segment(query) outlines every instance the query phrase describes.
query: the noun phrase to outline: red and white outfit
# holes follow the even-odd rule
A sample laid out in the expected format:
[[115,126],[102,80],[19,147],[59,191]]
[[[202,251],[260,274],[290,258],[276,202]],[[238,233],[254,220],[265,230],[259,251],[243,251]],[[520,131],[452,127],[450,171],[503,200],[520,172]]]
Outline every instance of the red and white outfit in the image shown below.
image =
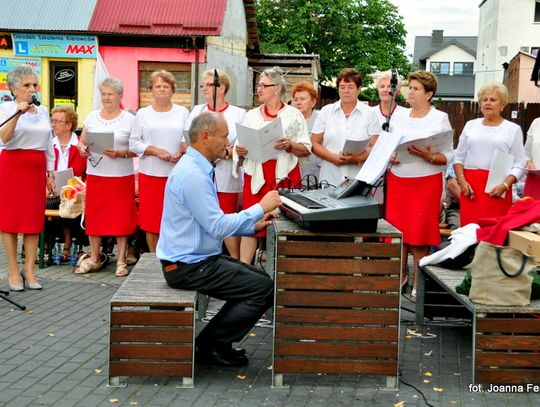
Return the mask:
[[[88,159],[87,172],[87,184],[85,218],[86,228],[86,234],[92,236],[125,236],[133,234],[137,227],[137,221],[135,201],[135,185],[133,163],[133,158],[111,158],[107,156],[92,153]],[[134,117],[130,112],[122,111],[115,119],[107,120],[102,118],[99,111],[91,111],[83,124],[87,130],[93,132],[114,132],[114,149],[121,150],[128,150],[128,141]]]
[[[312,134],[319,134],[324,133],[322,146],[331,152],[338,153],[342,150],[347,139],[359,141],[369,139],[371,136],[380,134],[381,130],[376,117],[371,107],[359,101],[347,119],[341,107],[341,101],[336,102],[325,106],[320,110],[312,130]],[[331,185],[338,186],[346,177],[350,178],[354,178],[361,168],[361,165],[351,165],[337,166],[327,160],[322,160],[319,175],[319,181],[326,182]]]
[[151,105],[140,109],[135,116],[129,140],[129,149],[139,156],[139,170],[138,174],[139,186],[139,224],[141,229],[145,231],[158,234],[160,230],[166,181],[169,174],[175,164],[170,162],[164,161],[157,157],[143,154],[149,146],[165,149],[173,156],[181,151],[181,144],[183,137],[183,132],[189,112],[185,107],[173,103],[171,110],[164,112],[156,112]]
[[478,219],[486,217],[495,217],[505,215],[512,204],[512,190],[508,191],[503,199],[490,197],[488,193],[484,192],[492,159],[495,152],[500,151],[514,156],[514,163],[508,175],[512,175],[519,179],[523,175],[526,159],[523,144],[523,137],[521,129],[517,124],[505,120],[497,126],[484,126],[482,117],[467,122],[460,137],[458,146],[454,153],[454,164],[463,164],[465,179],[471,186],[475,196],[472,200],[462,194],[460,198],[460,221],[462,226],[471,223],[477,223]]
[[[54,157],[51,140],[51,128],[48,111],[42,106],[35,106],[36,112],[27,112],[20,115],[11,140],[4,145],[0,157],[0,231],[9,233],[38,234],[42,232],[44,225],[44,213],[46,202],[46,171],[54,171]],[[17,111],[17,105],[14,101],[0,104],[0,123],[5,120]]]
[[[418,156],[418,160],[401,164],[394,164],[387,175],[386,219],[403,233],[403,243],[415,246],[423,246],[438,245],[440,242],[439,225],[440,203],[442,194],[444,165],[434,165]],[[392,115],[392,126],[398,134],[403,135],[403,142],[421,138],[426,138],[435,134],[452,129],[447,114],[432,107],[426,116],[419,118],[410,117],[411,109],[404,109]],[[445,155],[448,164],[452,159],[452,144],[450,140],[447,147],[442,151],[433,151]]]
[[[86,176],[87,159],[80,155],[77,147],[78,145],[79,139],[75,133],[72,133],[71,137],[63,151],[60,141],[56,135],[52,139],[55,157],[54,166],[54,170],[57,171],[67,170],[69,168],[73,168],[73,175],[81,177],[85,180]],[[60,186],[57,185],[57,191]]]
[[[301,184],[301,174],[299,164],[299,158],[295,155],[280,149],[276,159],[270,159],[263,163],[257,162],[246,157],[243,163],[244,175],[243,200],[243,209],[246,209],[259,202],[267,192],[281,188],[295,187]],[[283,137],[302,144],[311,152],[311,141],[307,129],[307,124],[301,112],[292,106],[284,104],[277,114],[282,121]],[[251,128],[260,129],[269,123],[261,113],[265,105],[259,107],[248,111],[242,124]],[[239,158],[235,149],[233,155],[233,175],[238,176],[236,172],[236,164]],[[264,230],[254,236],[265,236]]]
[[[243,188],[243,176],[234,177],[232,173],[233,169],[233,164],[232,160],[221,159],[216,163],[215,172],[215,179],[220,207],[225,214],[238,212],[238,197]],[[233,147],[237,139],[236,123],[242,123],[246,114],[245,110],[227,103],[224,109],[216,111],[222,113],[227,123],[229,132],[228,136],[229,144]],[[203,112],[213,110],[206,104],[201,104],[194,107],[189,116],[186,126],[186,130],[188,130],[194,118]]]
[[[535,169],[540,169],[540,118],[536,118],[532,123],[527,133],[527,139],[524,147],[526,159],[532,161]],[[523,192],[523,196],[530,196],[540,201],[540,175],[532,173],[528,173],[526,178]]]
[[[373,105],[372,109],[374,112],[376,117],[379,124],[379,134],[382,129],[383,124],[387,122],[387,116],[384,115],[381,108],[381,104],[374,106]],[[400,114],[401,111],[405,109],[405,108],[399,105],[395,104],[394,103],[393,108],[391,115],[390,124],[390,131],[391,133],[394,127],[392,118],[396,115]]]

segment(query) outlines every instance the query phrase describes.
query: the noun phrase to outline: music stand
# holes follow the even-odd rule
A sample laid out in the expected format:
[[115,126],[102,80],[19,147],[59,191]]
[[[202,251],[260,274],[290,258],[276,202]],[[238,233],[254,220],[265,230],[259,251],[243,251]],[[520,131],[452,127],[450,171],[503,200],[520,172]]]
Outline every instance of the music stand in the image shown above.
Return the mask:
[[26,307],[22,305],[21,305],[7,297],[9,294],[9,292],[8,291],[0,290],[0,298],[1,298],[17,307],[21,310],[26,310]]

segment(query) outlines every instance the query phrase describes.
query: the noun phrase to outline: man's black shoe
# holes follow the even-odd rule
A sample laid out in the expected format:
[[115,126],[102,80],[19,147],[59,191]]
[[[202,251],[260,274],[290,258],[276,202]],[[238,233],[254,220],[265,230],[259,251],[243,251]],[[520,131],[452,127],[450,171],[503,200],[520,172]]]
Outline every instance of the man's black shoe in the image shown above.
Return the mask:
[[235,355],[230,352],[225,352],[215,349],[198,349],[195,354],[195,362],[199,364],[214,365],[226,367],[233,367],[246,366],[248,363],[248,359],[243,355]]

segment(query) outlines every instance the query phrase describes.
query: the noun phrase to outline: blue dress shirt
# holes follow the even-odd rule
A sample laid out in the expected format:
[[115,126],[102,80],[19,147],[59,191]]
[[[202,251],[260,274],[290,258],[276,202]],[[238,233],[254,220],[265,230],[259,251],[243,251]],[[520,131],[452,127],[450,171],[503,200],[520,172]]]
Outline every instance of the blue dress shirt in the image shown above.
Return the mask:
[[166,183],[163,212],[159,239],[156,254],[159,259],[166,260],[173,262],[194,263],[202,261],[211,256],[221,254],[223,239],[233,235],[251,235],[255,233],[254,226],[263,217],[264,213],[260,204],[256,204],[249,208],[238,213],[230,214],[224,214],[219,205],[216,189],[213,180],[214,166],[196,149],[188,147],[187,151],[171,172]]

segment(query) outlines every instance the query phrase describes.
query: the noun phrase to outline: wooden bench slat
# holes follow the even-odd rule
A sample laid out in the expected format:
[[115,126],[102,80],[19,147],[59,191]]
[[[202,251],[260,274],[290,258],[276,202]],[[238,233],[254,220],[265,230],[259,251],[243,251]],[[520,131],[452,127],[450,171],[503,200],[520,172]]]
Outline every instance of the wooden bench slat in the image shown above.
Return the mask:
[[181,329],[166,329],[150,326],[146,327],[132,328],[120,328],[112,327],[110,334],[111,342],[149,342],[172,343],[192,343],[193,331],[191,328]]
[[331,309],[317,309],[315,313],[312,310],[304,308],[290,308],[276,307],[276,319],[282,323],[299,322],[308,323],[331,324],[356,325],[397,325],[399,321],[399,314],[397,310],[362,310],[340,309],[333,308]]
[[184,312],[165,310],[167,311],[148,311],[144,312],[138,311],[123,311],[113,312],[111,316],[111,325],[141,325],[164,326],[172,326],[176,327],[180,326],[193,327],[193,312]]
[[475,374],[475,383],[484,383],[507,384],[522,384],[531,383],[540,384],[540,370],[524,369],[504,369],[498,368],[496,369],[476,369]]
[[513,352],[476,352],[475,357],[477,366],[496,366],[504,368],[519,367],[527,367],[538,368],[540,365],[540,353],[528,353],[524,354]]
[[278,286],[282,289],[326,290],[336,291],[337,290],[350,291],[354,290],[363,291],[395,291],[399,290],[399,277],[365,277],[361,279],[355,277],[337,276],[301,275],[295,274],[291,275],[279,273],[276,277]]
[[140,376],[163,377],[192,377],[193,365],[189,362],[141,362],[119,361],[111,361],[109,365],[109,376]]
[[280,257],[277,260],[277,272],[288,272],[314,274],[322,274],[331,275],[335,274],[352,275],[400,275],[400,259],[392,260],[332,259],[294,258]]
[[281,324],[277,323],[275,327],[275,339],[319,340],[350,341],[356,341],[363,342],[368,341],[397,342],[399,335],[394,327],[351,327],[329,326],[298,326]]
[[502,336],[484,335],[476,335],[476,350],[513,350],[515,351],[536,349],[540,350],[540,337],[536,336],[524,336],[506,335]]
[[358,345],[358,344],[316,342],[314,343],[288,342],[277,340],[274,345],[274,349],[281,357],[292,356],[311,356],[321,358],[337,358],[341,359],[346,358],[350,359],[359,358],[393,359],[397,359],[398,355],[398,348],[393,344],[374,344],[374,343]]
[[510,318],[478,318],[477,320],[476,329],[478,333],[489,333],[493,332],[498,333],[540,333],[540,319],[528,318],[520,318],[516,319]]
[[112,344],[110,347],[110,359],[150,359],[173,360],[184,360],[191,361],[193,354],[193,347],[191,344],[185,345],[169,345],[160,343],[160,344],[144,344],[139,345],[125,344]]
[[397,376],[397,362],[389,361],[379,361],[375,362],[357,361],[344,360],[340,361],[331,361],[304,359],[280,359],[274,359],[274,368],[283,373],[310,373],[314,372],[334,374],[338,373],[347,374],[365,374],[380,375]]
[[334,308],[345,307],[349,308],[356,307],[393,308],[399,308],[399,296],[390,294],[362,293],[332,292],[334,293],[327,292],[323,293],[319,292],[293,291],[279,291],[277,294],[277,304],[285,306],[294,306],[299,307],[303,306],[318,307],[336,307]]
[[342,258],[351,257],[369,257],[370,259],[383,258],[400,257],[401,253],[401,245],[389,243],[372,243],[344,242],[298,241],[278,241],[276,254],[279,256],[291,256],[298,255],[304,257],[338,257]]

